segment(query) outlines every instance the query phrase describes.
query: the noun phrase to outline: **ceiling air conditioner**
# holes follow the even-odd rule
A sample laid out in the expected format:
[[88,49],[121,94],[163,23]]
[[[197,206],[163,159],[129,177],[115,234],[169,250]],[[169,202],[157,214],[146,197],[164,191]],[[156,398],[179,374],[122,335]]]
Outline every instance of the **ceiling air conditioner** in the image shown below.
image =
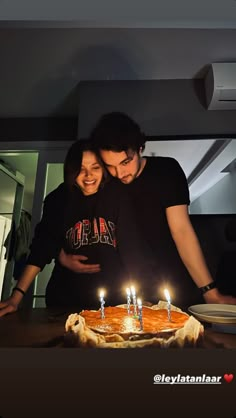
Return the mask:
[[206,96],[207,106],[208,110],[231,110],[236,109],[236,63],[212,63],[208,72],[205,78],[205,82]]

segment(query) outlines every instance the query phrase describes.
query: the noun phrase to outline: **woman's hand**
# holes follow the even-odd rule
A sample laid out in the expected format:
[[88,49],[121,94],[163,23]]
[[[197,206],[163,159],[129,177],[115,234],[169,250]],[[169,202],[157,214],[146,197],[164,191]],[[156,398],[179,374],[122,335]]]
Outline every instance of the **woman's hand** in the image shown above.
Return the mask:
[[2,317],[6,315],[7,314],[12,313],[16,311],[17,311],[19,303],[17,303],[14,297],[15,296],[13,296],[4,301],[5,302],[0,302],[0,317]]

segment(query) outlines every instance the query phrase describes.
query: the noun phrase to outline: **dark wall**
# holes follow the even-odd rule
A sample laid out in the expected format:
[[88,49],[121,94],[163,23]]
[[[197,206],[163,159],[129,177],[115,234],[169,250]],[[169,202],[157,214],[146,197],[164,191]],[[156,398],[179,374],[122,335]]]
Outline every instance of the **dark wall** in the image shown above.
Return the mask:
[[86,136],[98,118],[104,113],[111,111],[122,111],[127,113],[139,123],[144,133],[150,136],[203,135],[217,135],[236,134],[236,111],[210,111],[206,109],[204,82],[200,79],[194,80],[164,80],[142,81],[116,81],[84,82],[80,83],[79,107],[80,111],[79,116],[79,136]]
[[0,119],[0,141],[67,141],[65,140],[71,141],[75,140],[77,136],[77,132],[78,122],[77,118],[10,118],[8,119]]
[[78,89],[79,117],[51,118],[0,119],[0,141],[46,141],[67,140],[72,141],[79,137],[87,136],[97,120],[103,113],[114,111],[123,111],[127,113],[137,121],[146,135],[150,137],[187,136],[236,136],[236,111],[210,111],[206,109],[204,84],[200,78],[195,80],[163,80],[141,81],[97,81],[81,82]]
[[226,294],[228,293],[236,296],[236,215],[190,215],[191,220],[198,237],[209,269],[221,292]]

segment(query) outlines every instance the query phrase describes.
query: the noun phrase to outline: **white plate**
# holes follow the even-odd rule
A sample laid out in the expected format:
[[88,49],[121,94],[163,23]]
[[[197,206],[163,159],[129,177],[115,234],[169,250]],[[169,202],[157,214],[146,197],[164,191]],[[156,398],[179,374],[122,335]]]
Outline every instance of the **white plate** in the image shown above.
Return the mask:
[[195,305],[191,306],[188,308],[189,312],[195,316],[195,317],[201,321],[212,323],[231,324],[236,324],[236,305],[222,304],[201,304],[199,305]]

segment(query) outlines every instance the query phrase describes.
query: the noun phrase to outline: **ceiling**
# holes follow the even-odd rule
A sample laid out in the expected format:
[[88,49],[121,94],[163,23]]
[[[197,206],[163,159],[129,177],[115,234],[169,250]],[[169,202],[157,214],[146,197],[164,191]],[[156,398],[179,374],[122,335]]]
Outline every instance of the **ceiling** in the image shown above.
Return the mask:
[[25,22],[37,21],[43,23],[50,21],[56,24],[59,22],[67,25],[76,24],[82,26],[106,26],[133,27],[140,26],[179,27],[217,27],[228,27],[228,24],[235,28],[235,0],[198,0],[198,2],[191,0],[155,0],[146,0],[145,3],[141,0],[119,0],[119,2],[112,0],[87,0],[86,2],[79,0],[40,0],[42,1],[28,0],[1,0],[0,5],[0,12],[1,20],[6,21],[27,21]]
[[213,62],[236,62],[236,0],[201,0],[197,2],[190,0],[148,0],[144,2],[140,0],[121,0],[117,2],[105,0],[88,0],[84,2],[72,0],[43,0],[37,2],[30,0],[0,0],[0,55],[1,59],[0,74],[0,118],[23,117],[64,117],[77,116],[78,108],[79,82],[86,80],[137,80],[188,79],[204,77],[208,66]]

